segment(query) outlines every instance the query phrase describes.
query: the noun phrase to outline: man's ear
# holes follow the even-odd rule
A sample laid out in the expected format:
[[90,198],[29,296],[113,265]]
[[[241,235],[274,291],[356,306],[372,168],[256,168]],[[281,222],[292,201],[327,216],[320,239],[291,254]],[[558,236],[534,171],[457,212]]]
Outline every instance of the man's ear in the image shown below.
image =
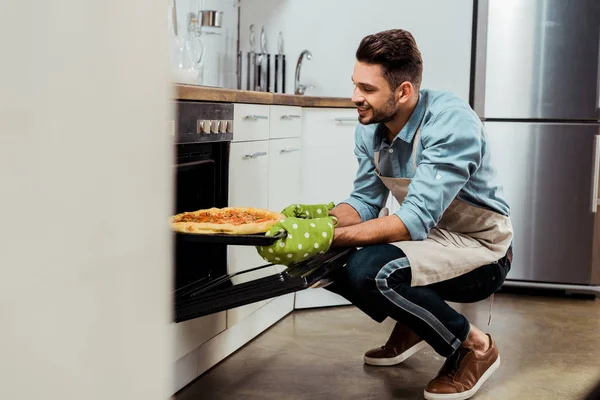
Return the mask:
[[396,89],[396,99],[398,103],[405,103],[409,101],[413,95],[414,93],[414,88],[413,86],[410,82],[406,81],[399,85]]

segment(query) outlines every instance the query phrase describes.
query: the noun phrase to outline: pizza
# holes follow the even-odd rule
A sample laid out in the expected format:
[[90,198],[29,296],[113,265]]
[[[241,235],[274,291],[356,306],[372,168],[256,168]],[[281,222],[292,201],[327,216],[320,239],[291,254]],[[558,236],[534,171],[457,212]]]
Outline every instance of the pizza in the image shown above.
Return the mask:
[[212,234],[216,233],[229,234],[254,234],[267,232],[271,227],[285,218],[282,214],[263,209],[247,207],[248,208],[230,207],[224,208],[214,208],[199,210],[191,212],[185,212],[172,216],[170,222],[172,228],[175,232],[198,234]]

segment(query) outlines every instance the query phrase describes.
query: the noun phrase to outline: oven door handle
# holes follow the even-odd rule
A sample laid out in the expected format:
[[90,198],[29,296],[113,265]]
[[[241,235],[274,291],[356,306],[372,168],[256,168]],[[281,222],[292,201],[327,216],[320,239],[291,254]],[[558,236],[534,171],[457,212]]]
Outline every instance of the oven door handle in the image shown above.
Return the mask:
[[210,164],[215,164],[215,161],[211,159],[212,160],[203,160],[185,163],[177,164],[176,167],[178,170],[182,171],[195,168],[196,167],[201,165]]
[[249,159],[254,159],[258,157],[267,156],[268,153],[266,152],[257,152],[255,153],[251,153],[247,154],[242,157],[244,160]]

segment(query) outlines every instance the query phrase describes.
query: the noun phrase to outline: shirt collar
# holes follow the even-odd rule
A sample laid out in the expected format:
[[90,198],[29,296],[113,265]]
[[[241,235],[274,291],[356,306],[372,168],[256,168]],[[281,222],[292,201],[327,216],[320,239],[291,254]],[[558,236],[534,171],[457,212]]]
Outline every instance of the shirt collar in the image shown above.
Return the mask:
[[[405,125],[399,133],[394,139],[394,141],[398,138],[407,143],[411,143],[422,120],[426,111],[426,101],[424,93],[420,92],[417,104],[413,112]],[[387,127],[382,123],[378,123],[376,129],[375,149],[380,148],[383,141],[387,134]]]

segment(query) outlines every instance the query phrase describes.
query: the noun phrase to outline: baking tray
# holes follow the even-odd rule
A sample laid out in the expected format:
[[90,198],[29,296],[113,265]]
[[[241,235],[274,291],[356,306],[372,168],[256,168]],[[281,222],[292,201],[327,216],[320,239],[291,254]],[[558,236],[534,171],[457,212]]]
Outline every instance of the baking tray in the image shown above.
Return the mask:
[[344,267],[350,255],[355,252],[357,248],[348,248],[344,249],[332,249],[326,253],[293,265],[282,272],[243,283],[232,285],[229,279],[263,268],[272,266],[272,264],[264,265],[253,269],[222,277],[212,281],[199,283],[175,292],[175,322],[181,322],[263,300],[309,288],[335,270]]
[[199,234],[175,232],[176,238],[181,241],[200,244],[224,244],[231,245],[254,246],[268,246],[287,235],[287,232],[283,231],[273,236],[267,236],[263,233],[259,234],[239,235],[221,234]]

